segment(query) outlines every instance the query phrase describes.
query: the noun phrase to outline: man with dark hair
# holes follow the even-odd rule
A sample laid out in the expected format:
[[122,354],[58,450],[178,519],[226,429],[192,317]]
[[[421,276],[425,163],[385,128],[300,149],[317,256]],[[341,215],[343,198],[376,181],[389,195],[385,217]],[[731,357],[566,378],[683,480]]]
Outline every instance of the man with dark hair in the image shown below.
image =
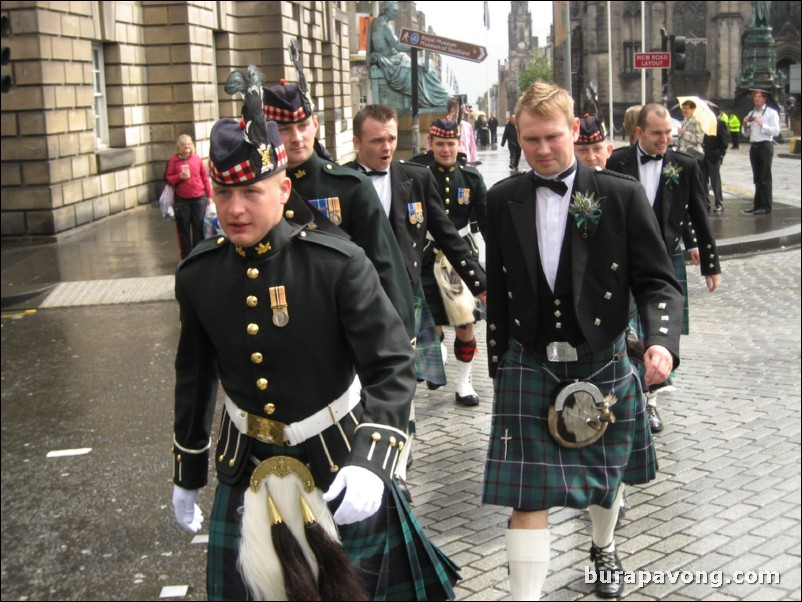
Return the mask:
[[501,145],[503,148],[507,143],[510,156],[509,169],[517,171],[521,155],[521,147],[518,140],[518,135],[516,127],[516,118],[515,114],[511,114],[508,122],[505,126],[502,138]]
[[285,172],[287,156],[275,123],[265,121],[259,86],[248,85],[242,120],[222,119],[211,129],[210,170],[220,221],[225,235],[202,241],[179,266],[175,278],[181,325],[176,361],[175,416],[173,446],[173,507],[178,524],[187,532],[196,533],[204,520],[196,503],[199,489],[206,486],[218,379],[225,392],[225,404],[214,457],[218,481],[209,534],[207,585],[209,599],[386,599],[389,593],[404,600],[453,598],[454,566],[427,540],[393,480],[393,469],[406,442],[405,428],[415,384],[412,352],[405,329],[362,249],[345,239],[283,219],[292,184]]
[[[646,191],[646,196],[656,215],[665,249],[671,258],[676,276],[683,288],[685,298],[683,314],[682,333],[689,334],[687,280],[685,264],[680,245],[681,238],[695,265],[699,266],[709,291],[714,292],[720,284],[720,264],[715,242],[707,215],[707,195],[703,185],[698,161],[689,155],[671,150],[671,120],[667,109],[662,104],[650,103],[640,110],[636,132],[638,141],[630,146],[614,150],[607,164],[607,169],[631,176],[640,181]],[[647,392],[647,408],[653,433],[661,431],[665,425],[657,410],[657,391],[661,386]],[[635,331],[642,330],[635,322]],[[664,387],[670,383],[660,383]]]
[[666,253],[661,250],[658,224],[639,184],[628,177],[588,168],[573,157],[579,130],[570,93],[552,84],[534,82],[521,97],[516,108],[519,137],[525,158],[533,171],[498,182],[488,193],[487,256],[488,297],[487,336],[490,374],[494,381],[493,416],[485,471],[483,503],[512,507],[506,542],[512,600],[539,600],[550,557],[549,509],[564,506],[589,510],[592,523],[591,559],[595,568],[595,594],[607,598],[620,596],[623,588],[622,567],[615,548],[614,531],[621,499],[621,483],[647,483],[655,477],[657,463],[638,378],[634,375],[626,352],[625,337],[631,294],[645,318],[645,384],[662,382],[678,363],[682,296]]
[[780,121],[778,112],[768,105],[769,93],[761,89],[754,89],[752,93],[754,107],[744,118],[742,122],[742,133],[749,138],[750,144],[749,155],[753,173],[753,180],[755,188],[753,207],[743,211],[747,214],[764,215],[772,212],[772,181],[773,139],[780,134]]
[[319,123],[308,95],[295,83],[282,83],[263,89],[264,109],[267,118],[276,121],[288,158],[287,174],[293,184],[293,189],[303,200],[350,236],[352,241],[362,247],[378,272],[382,286],[407,327],[410,338],[414,337],[414,319],[411,296],[402,258],[388,222],[384,217],[374,188],[365,176],[320,156],[316,150],[319,146],[316,137]]

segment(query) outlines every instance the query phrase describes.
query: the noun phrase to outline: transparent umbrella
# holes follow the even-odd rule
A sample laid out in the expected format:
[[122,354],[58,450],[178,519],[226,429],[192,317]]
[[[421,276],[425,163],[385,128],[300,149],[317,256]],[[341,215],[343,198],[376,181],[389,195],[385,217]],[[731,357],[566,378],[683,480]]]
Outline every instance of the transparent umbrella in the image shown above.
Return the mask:
[[693,102],[696,106],[692,114],[694,118],[696,118],[705,134],[713,136],[717,134],[717,129],[716,116],[709,106],[708,102],[696,96],[679,96],[677,98],[680,106],[689,101]]

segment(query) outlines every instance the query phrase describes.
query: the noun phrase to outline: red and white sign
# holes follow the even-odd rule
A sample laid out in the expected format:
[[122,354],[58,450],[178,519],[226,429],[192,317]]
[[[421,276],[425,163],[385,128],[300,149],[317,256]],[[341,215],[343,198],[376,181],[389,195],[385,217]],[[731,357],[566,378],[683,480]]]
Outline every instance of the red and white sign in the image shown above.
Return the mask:
[[640,52],[634,54],[634,67],[637,69],[646,69],[667,68],[671,68],[671,54],[668,52]]

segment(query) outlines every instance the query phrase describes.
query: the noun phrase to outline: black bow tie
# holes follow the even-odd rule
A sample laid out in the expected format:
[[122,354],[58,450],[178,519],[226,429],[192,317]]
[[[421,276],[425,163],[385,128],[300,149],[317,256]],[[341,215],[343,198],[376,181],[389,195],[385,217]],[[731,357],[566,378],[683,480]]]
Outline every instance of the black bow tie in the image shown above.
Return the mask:
[[365,175],[370,176],[384,176],[388,174],[388,171],[370,170],[369,171],[364,169],[365,168],[361,166],[363,165],[359,165],[360,169]]
[[568,189],[567,185],[563,181],[559,180],[545,179],[533,174],[533,182],[535,187],[546,187],[564,197]]
[[651,161],[662,161],[663,157],[662,155],[658,155],[654,156],[646,154],[641,154],[640,159],[641,164],[645,164]]

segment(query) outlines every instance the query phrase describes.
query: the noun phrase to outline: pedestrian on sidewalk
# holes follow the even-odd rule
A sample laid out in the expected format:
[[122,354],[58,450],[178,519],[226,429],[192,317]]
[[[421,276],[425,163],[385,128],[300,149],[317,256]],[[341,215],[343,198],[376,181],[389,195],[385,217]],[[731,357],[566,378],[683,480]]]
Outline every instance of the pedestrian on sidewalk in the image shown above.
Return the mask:
[[245,101],[241,120],[222,119],[211,130],[210,164],[220,221],[226,235],[204,241],[176,271],[176,289],[181,325],[176,361],[173,504],[176,520],[185,531],[196,533],[204,520],[196,502],[199,489],[206,485],[218,380],[225,391],[225,407],[212,460],[216,465],[217,485],[209,532],[207,580],[208,599],[307,600],[361,600],[394,597],[405,600],[454,599],[455,566],[427,539],[393,479],[393,470],[406,442],[405,431],[415,384],[412,350],[402,321],[380,285],[378,275],[362,249],[343,238],[284,219],[293,182],[286,175],[287,155],[275,123],[265,121],[260,86],[240,75]]
[[642,105],[633,105],[628,107],[624,115],[624,127],[625,133],[630,145],[635,143],[637,140],[637,125],[638,117],[642,108]]
[[[713,112],[717,114],[716,124],[718,132],[713,136],[705,134],[702,144],[705,168],[703,172],[705,189],[707,190],[708,180],[714,196],[714,203],[713,212],[719,214],[724,211],[721,175],[720,170],[729,145],[729,127],[727,122],[720,113],[718,108],[712,107]],[[710,205],[708,196],[708,210]]]
[[505,126],[504,132],[502,137],[501,146],[504,147],[507,143],[509,144],[508,148],[510,156],[509,169],[517,171],[521,155],[521,147],[519,143],[518,134],[516,127],[516,118],[515,114],[511,114],[508,122]]
[[181,260],[186,258],[194,247],[198,245],[203,238],[203,222],[207,206],[213,195],[208,175],[203,160],[196,154],[194,142],[188,134],[181,134],[176,143],[176,152],[168,163],[165,176],[166,182],[174,187],[174,212]]
[[739,139],[741,127],[741,123],[739,119],[734,110],[729,117],[729,122],[728,120],[730,134],[732,145],[732,149],[739,149]]
[[742,133],[750,139],[750,150],[749,155],[753,173],[753,180],[755,188],[753,207],[743,211],[747,214],[758,215],[770,214],[772,210],[772,169],[774,137],[780,134],[780,121],[778,112],[767,104],[771,94],[761,89],[753,89],[752,94],[754,107],[744,118],[742,125]]
[[496,149],[497,141],[497,131],[499,124],[498,118],[496,117],[494,113],[491,113],[491,117],[488,121],[488,126],[490,130],[491,142],[491,147],[494,151]]
[[[655,477],[657,463],[639,382],[626,355],[625,339],[631,294],[647,319],[645,337],[646,384],[663,382],[677,363],[683,296],[666,253],[662,250],[657,220],[639,183],[609,172],[592,170],[574,159],[574,143],[580,131],[570,94],[552,84],[535,82],[524,92],[515,109],[523,152],[532,172],[503,180],[489,191],[487,249],[489,367],[495,390],[490,442],[485,469],[483,503],[512,507],[506,542],[512,600],[539,600],[550,560],[549,508],[559,507],[588,508],[592,522],[591,558],[597,578],[594,591],[601,597],[619,597],[623,588],[623,570],[613,541],[623,483],[647,483]],[[578,410],[586,402],[590,427],[583,418],[571,426],[556,414],[559,403]],[[615,415],[615,423],[604,422],[607,409]]]

